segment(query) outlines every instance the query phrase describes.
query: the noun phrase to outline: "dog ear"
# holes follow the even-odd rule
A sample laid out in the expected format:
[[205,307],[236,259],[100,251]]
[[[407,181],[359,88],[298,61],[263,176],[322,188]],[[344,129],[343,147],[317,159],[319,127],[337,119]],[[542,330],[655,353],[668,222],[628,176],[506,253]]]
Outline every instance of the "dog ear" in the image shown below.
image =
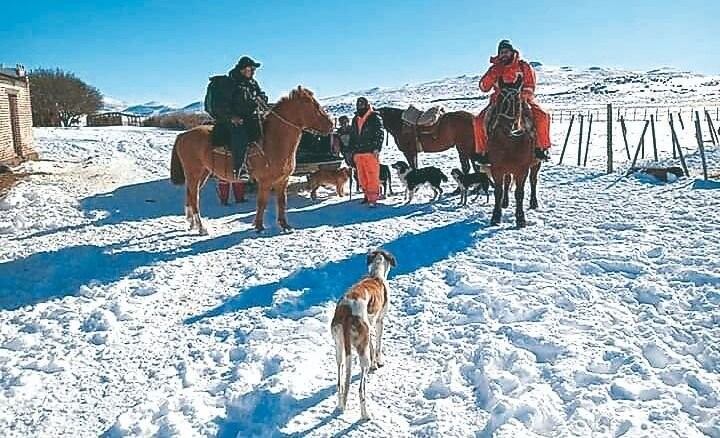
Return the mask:
[[371,265],[377,253],[377,251],[372,251],[368,253],[366,259],[366,264],[367,266]]
[[383,250],[382,250],[378,252],[390,263],[391,267],[396,267],[397,265],[396,259],[392,254],[387,251]]

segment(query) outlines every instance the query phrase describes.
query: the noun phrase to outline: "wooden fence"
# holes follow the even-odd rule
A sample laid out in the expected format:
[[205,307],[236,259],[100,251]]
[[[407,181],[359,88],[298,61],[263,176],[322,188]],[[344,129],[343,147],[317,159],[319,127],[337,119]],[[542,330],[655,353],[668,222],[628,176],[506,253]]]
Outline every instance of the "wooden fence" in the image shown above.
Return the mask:
[[[706,113],[716,122],[720,122],[720,102],[716,105],[697,107],[680,107],[666,106],[648,107],[632,106],[619,108],[615,107],[612,114],[612,120],[619,122],[622,118],[626,121],[644,121],[649,120],[652,115],[656,121],[669,121],[671,115],[686,122],[694,123],[695,113],[698,111],[703,119]],[[551,120],[555,122],[561,122],[568,121],[574,116],[583,115],[587,121],[592,115],[594,122],[607,122],[607,116],[606,107],[601,107],[576,108],[572,109],[564,108],[550,110]]]
[[[606,150],[607,164],[606,168],[608,173],[612,173],[614,168],[613,145],[613,124],[619,122],[623,140],[624,150],[628,160],[633,160],[628,172],[634,168],[638,158],[645,159],[647,142],[648,155],[651,145],[653,161],[659,161],[658,147],[657,126],[661,122],[669,124],[673,158],[679,158],[685,175],[689,177],[689,173],[682,148],[678,139],[677,129],[684,129],[694,126],[696,143],[700,154],[704,179],[708,178],[705,150],[706,145],[717,147],[720,143],[720,139],[714,122],[720,121],[720,106],[700,109],[673,109],[669,107],[657,108],[632,107],[614,109],[612,104],[607,104],[602,111],[598,108],[584,109],[564,109],[551,111],[552,121],[557,122],[569,121],[569,125],[565,136],[559,163],[563,163],[573,127],[578,125],[577,166],[587,166],[593,127],[604,121],[606,128],[607,146]],[[645,123],[633,155],[626,125],[627,121],[641,121]],[[709,137],[704,133],[705,129],[709,133]]]

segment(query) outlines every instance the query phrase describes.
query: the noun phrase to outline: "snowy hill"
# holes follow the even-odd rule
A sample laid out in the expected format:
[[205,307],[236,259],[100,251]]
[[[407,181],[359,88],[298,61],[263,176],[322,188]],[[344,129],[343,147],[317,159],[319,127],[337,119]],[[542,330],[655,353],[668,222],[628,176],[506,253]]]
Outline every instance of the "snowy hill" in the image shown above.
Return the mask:
[[[610,103],[645,106],[688,106],[720,101],[720,76],[707,76],[666,68],[642,72],[596,67],[585,68],[541,66],[536,67],[537,77],[537,100],[549,108],[572,108],[598,106]],[[335,114],[348,114],[353,111],[355,99],[360,96],[366,96],[377,106],[391,106],[406,107],[410,104],[423,107],[431,106],[441,99],[443,105],[452,110],[465,109],[476,112],[487,104],[487,95],[481,95],[478,88],[479,75],[464,75],[415,85],[406,85],[401,87],[375,88],[322,99],[323,104]]]
[[[148,128],[34,129],[36,147],[45,160],[23,164],[23,170],[39,172],[18,184],[0,204],[0,428],[2,437],[51,436],[192,436],[249,437],[253,436],[456,437],[597,436],[720,437],[720,198],[719,183],[695,181],[700,164],[691,128],[678,131],[694,177],[667,184],[642,176],[606,175],[593,168],[544,165],[539,188],[540,210],[527,212],[529,227],[517,231],[509,208],[500,227],[488,226],[492,207],[481,200],[461,209],[448,181],[441,201],[429,205],[430,192],[421,192],[412,205],[403,205],[401,196],[388,197],[375,210],[324,191],[315,202],[305,192],[289,194],[290,218],[296,233],[257,235],[251,228],[255,202],[220,207],[212,180],[203,192],[201,208],[211,235],[202,237],[187,231],[183,215],[184,189],[168,183],[170,151],[177,132]],[[336,299],[365,273],[365,253],[380,246],[394,253],[399,263],[389,276],[390,302],[384,337],[386,366],[371,374],[368,387],[371,422],[360,422],[357,378],[353,380],[346,413],[335,413],[336,364],[329,325]],[[637,75],[611,70],[543,68],[544,98],[553,105],[584,106],[605,98],[632,104],[699,102],[717,97],[716,79],[667,70]],[[353,93],[323,100],[341,114],[358,95],[368,95],[374,103],[395,105],[476,94],[474,76],[465,76],[418,85]],[[447,173],[458,165],[455,151],[420,156],[422,165],[436,165]],[[707,146],[711,173],[720,173],[720,149]],[[402,158],[392,141],[381,153],[385,164]],[[660,131],[662,164],[672,164],[666,133]],[[597,147],[590,154],[591,167],[604,160]],[[552,131],[554,145],[562,142],[564,125]],[[630,138],[637,140],[638,123],[628,126]],[[452,105],[480,105],[485,102],[461,101]],[[624,157],[621,138],[616,156]],[[271,206],[267,224],[275,222]],[[394,192],[403,190],[395,177]]]

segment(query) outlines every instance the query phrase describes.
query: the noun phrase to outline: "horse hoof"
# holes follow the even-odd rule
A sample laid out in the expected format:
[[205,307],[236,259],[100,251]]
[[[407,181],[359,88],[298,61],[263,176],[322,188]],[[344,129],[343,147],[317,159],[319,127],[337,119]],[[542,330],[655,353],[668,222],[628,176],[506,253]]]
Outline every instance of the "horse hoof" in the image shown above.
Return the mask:
[[259,234],[263,233],[265,230],[264,226],[256,226],[255,229],[256,233]]
[[200,228],[199,231],[199,235],[202,236],[207,236],[208,234],[208,233],[207,229],[203,228]]
[[285,234],[289,234],[295,231],[294,230],[292,227],[285,225],[287,226],[281,226],[281,232]]

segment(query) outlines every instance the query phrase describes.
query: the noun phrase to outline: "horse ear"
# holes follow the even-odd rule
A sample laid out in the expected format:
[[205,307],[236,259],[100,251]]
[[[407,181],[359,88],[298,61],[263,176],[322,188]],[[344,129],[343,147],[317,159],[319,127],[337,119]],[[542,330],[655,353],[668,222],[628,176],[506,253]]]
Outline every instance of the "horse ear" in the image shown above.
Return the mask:
[[523,78],[522,74],[519,74],[513,84],[513,88],[520,89],[522,86],[523,82]]

